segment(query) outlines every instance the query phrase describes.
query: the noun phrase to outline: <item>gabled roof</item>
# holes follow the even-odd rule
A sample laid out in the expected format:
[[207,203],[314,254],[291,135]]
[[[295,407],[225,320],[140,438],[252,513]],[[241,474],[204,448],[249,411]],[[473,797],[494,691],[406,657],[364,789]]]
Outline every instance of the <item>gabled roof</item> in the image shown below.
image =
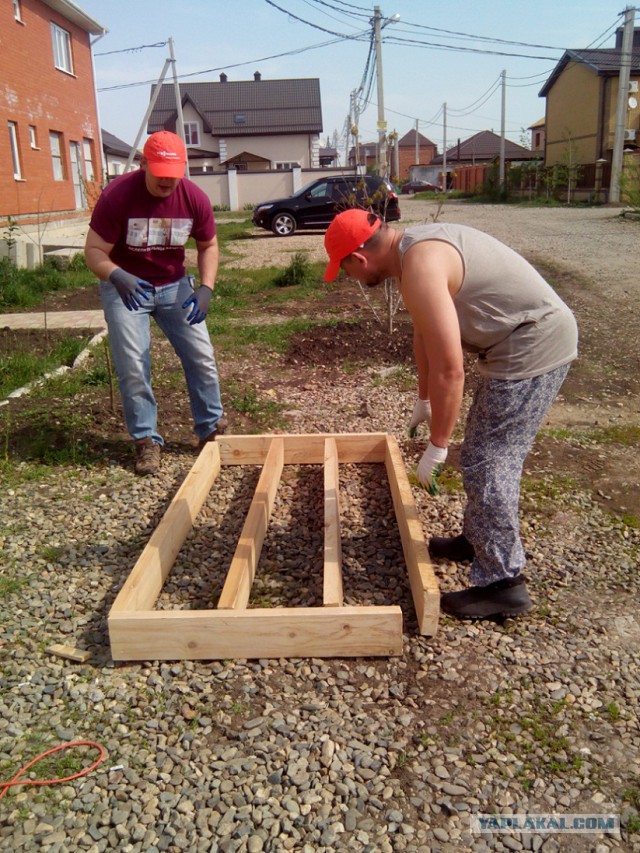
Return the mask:
[[[262,80],[257,74],[253,81],[193,82],[179,84],[182,103],[190,102],[202,117],[206,129],[216,136],[240,136],[303,133],[320,133],[322,129],[321,103],[319,82],[317,78]],[[174,84],[163,84],[148,123],[148,134],[164,129],[174,129],[177,117]]]
[[[114,135],[101,128],[102,144],[104,152],[109,155],[127,158],[132,150],[132,146],[123,141]],[[133,158],[138,160],[142,157],[137,150]]]
[[[405,134],[398,142],[398,147],[411,147],[415,149],[416,141],[416,130],[412,129]],[[435,144],[422,134],[418,132],[417,134],[419,146],[432,146],[436,148]]]
[[[548,93],[560,75],[570,62],[582,64],[589,68],[598,76],[618,76],[620,70],[621,48],[609,48],[607,49],[589,49],[579,50],[571,49],[566,51],[539,93],[539,97],[546,97]],[[640,74],[640,47],[634,47],[631,52],[631,74]]]
[[[500,136],[490,131],[481,131],[447,150],[447,162],[489,162],[500,156]],[[538,158],[539,154],[505,138],[505,160],[525,160]],[[443,156],[439,155],[432,160],[432,164],[443,164]]]
[[546,125],[546,119],[547,118],[543,117],[530,125],[529,125],[527,129],[533,130],[538,128],[543,127]]

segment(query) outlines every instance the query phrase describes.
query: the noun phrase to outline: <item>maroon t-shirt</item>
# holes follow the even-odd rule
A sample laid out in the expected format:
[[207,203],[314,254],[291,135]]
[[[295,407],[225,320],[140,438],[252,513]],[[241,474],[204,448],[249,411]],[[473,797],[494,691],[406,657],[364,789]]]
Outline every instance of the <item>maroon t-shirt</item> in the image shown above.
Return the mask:
[[198,241],[209,241],[217,234],[211,203],[204,191],[184,177],[169,198],[159,198],[150,194],[146,188],[144,171],[140,169],[120,176],[108,184],[101,194],[91,217],[90,226],[102,239],[114,245],[109,258],[124,270],[157,286],[165,285],[176,281],[185,275],[184,258],[184,246],[191,235]]

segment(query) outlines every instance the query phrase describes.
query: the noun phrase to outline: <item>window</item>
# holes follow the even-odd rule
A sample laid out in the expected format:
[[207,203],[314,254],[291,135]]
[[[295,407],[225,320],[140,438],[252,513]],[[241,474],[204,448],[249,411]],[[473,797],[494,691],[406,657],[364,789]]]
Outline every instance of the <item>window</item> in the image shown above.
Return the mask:
[[290,170],[294,168],[300,166],[299,162],[289,161],[275,161],[274,166],[276,170]]
[[62,134],[55,132],[50,132],[49,136],[50,142],[54,180],[59,181],[65,180],[62,155]]
[[13,0],[13,5],[14,17],[17,22],[23,23],[21,15],[21,9],[20,0]]
[[18,143],[17,124],[11,121],[8,124],[9,135],[12,157],[14,173],[14,179],[19,180],[23,179],[22,178]]
[[199,135],[199,124],[196,122],[184,122],[185,140],[187,146],[197,146],[200,144]]
[[29,135],[30,145],[32,149],[38,149],[39,147],[37,143],[37,131],[35,126],[29,124]]
[[73,73],[71,50],[71,38],[70,33],[53,23],[51,25],[55,67],[61,70],[71,74]]
[[95,181],[95,173],[93,164],[92,147],[92,140],[85,138],[83,140],[83,153],[85,177],[87,181]]

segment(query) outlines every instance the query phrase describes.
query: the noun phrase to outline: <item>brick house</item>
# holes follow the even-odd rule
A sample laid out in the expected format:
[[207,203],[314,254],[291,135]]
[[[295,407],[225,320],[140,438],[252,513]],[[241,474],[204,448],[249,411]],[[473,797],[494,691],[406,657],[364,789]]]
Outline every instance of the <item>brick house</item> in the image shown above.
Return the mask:
[[68,0],[14,0],[0,4],[0,80],[0,112],[5,129],[0,134],[0,224],[6,224],[8,215],[25,224],[39,220],[66,219],[85,214],[101,183],[102,161],[91,50],[91,36],[103,36],[107,30]]
[[405,181],[411,177],[411,167],[418,165],[429,165],[437,153],[437,146],[430,140],[422,134],[413,129],[398,140],[398,180]]

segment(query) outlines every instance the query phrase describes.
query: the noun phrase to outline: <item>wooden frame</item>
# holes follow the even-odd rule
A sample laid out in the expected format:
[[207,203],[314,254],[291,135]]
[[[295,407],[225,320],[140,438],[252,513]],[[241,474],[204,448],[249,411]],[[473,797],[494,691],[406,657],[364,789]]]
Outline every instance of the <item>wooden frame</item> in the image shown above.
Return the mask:
[[[376,434],[332,434],[223,436],[205,445],[132,570],[109,612],[108,623],[113,660],[244,659],[252,658],[389,656],[402,654],[402,613],[399,606],[345,606],[343,593],[339,501],[339,463],[385,463],[420,632],[429,636],[436,633],[439,613],[439,592],[399,447],[392,435]],[[246,608],[284,464],[322,464],[324,468],[324,548],[323,607]],[[262,465],[262,471],[216,609],[200,610],[154,610],[158,596],[180,550],[223,465]]]

